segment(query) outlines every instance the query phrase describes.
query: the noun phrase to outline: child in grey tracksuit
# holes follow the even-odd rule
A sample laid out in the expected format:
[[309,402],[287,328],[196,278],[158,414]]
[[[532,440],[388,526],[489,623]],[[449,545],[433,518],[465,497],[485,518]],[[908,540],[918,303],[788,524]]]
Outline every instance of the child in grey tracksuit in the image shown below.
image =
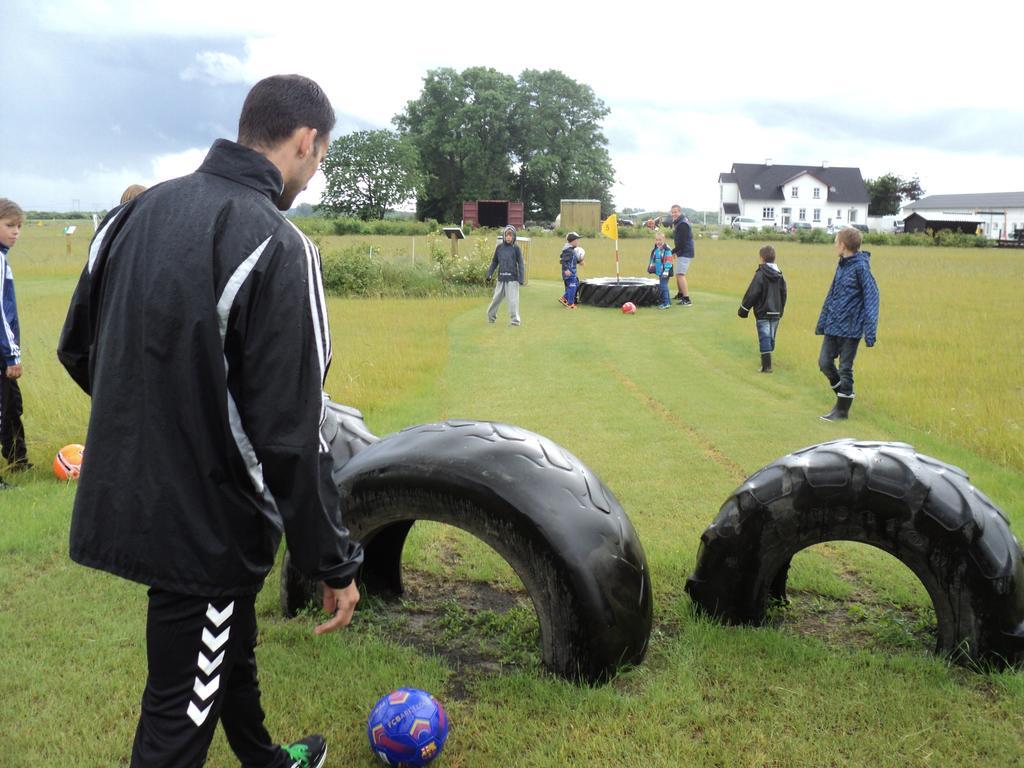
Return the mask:
[[488,322],[495,323],[499,305],[504,298],[508,298],[510,325],[517,326],[521,323],[519,312],[519,287],[524,283],[525,277],[524,261],[521,250],[516,243],[516,229],[510,225],[503,230],[502,242],[497,246],[486,276],[488,281],[497,270],[497,280],[494,293],[487,312]]

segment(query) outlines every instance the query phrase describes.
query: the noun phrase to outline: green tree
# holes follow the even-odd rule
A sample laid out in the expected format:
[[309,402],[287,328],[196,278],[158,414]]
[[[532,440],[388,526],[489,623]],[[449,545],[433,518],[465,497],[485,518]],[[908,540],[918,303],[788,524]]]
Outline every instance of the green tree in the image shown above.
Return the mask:
[[332,212],[355,217],[365,220],[382,219],[387,210],[413,197],[419,189],[421,176],[416,148],[394,132],[386,130],[357,131],[340,137],[331,143],[322,166],[327,182],[321,200],[321,206]]
[[924,191],[921,187],[919,180],[916,176],[909,180],[905,180],[895,174],[889,173],[874,179],[865,180],[870,199],[868,214],[872,216],[894,215],[898,213],[902,204],[908,200],[918,200],[924,195]]
[[518,94],[513,119],[516,129],[513,153],[518,167],[517,188],[529,216],[551,219],[560,211],[560,200],[570,198],[601,199],[602,216],[614,211],[611,189],[614,174],[607,148],[607,141],[600,127],[601,121],[610,111],[588,85],[579,83],[557,70],[525,70],[518,79]]
[[461,203],[467,200],[518,198],[524,202],[528,217],[555,218],[563,198],[600,198],[604,214],[613,210],[610,188],[615,178],[600,123],[609,111],[588,86],[580,84],[558,71],[525,70],[518,81],[491,68],[476,67],[460,72],[446,67],[428,72],[421,95],[392,120],[397,128],[418,149],[423,176],[422,192],[417,201],[417,216],[452,221],[461,217]]
[[514,79],[491,68],[475,67],[460,73],[450,68],[431,70],[425,78],[423,91],[418,99],[408,102],[404,111],[393,119],[394,124],[417,149],[424,176],[422,193],[417,200],[418,218],[430,217],[443,221],[454,221],[461,218],[461,204],[464,200],[511,197],[513,189],[510,156],[511,130],[510,113],[516,93]]

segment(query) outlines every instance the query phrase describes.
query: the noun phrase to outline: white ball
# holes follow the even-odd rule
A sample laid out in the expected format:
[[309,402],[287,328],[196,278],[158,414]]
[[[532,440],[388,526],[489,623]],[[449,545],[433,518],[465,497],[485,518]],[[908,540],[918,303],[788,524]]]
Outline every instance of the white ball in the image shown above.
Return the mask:
[[575,257],[577,262],[583,262],[585,255],[585,250],[581,247],[577,246],[574,250]]

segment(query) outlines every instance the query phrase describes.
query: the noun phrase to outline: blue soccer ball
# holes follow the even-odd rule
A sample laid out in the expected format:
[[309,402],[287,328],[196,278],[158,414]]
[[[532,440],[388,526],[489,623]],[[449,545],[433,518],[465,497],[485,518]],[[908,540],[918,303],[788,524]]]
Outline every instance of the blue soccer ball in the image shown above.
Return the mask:
[[368,718],[367,733],[371,747],[385,765],[401,768],[427,765],[441,753],[448,734],[447,715],[442,705],[430,694],[422,690],[411,688],[400,688],[381,697],[373,708]]

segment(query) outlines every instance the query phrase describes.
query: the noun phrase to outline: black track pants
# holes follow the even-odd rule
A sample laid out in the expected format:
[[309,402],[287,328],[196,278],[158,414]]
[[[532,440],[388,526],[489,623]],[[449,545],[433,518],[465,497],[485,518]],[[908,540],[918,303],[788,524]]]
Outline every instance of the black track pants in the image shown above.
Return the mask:
[[257,634],[253,595],[233,598],[209,598],[181,595],[150,588],[147,624],[148,676],[130,764],[135,768],[190,768],[203,765],[218,721],[222,724],[229,743],[244,768],[277,768],[288,764],[285,753],[271,739],[264,726],[254,650]]
[[5,461],[0,462],[0,471],[4,463],[21,464],[27,461],[27,455],[23,424],[21,419],[23,410],[22,397],[17,379],[6,378],[6,368],[0,360],[0,454]]

